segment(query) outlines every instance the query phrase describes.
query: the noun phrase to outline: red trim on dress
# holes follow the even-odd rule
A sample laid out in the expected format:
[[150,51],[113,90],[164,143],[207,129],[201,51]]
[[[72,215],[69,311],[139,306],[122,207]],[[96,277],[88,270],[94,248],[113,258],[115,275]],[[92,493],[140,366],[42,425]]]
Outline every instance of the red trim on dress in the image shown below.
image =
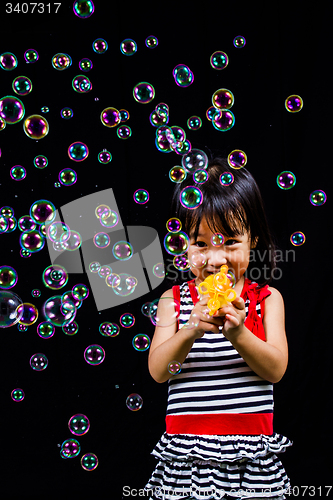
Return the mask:
[[177,315],[177,329],[179,329],[179,323],[180,305],[180,289],[178,285],[172,287],[173,295],[174,300],[175,298],[175,308]]

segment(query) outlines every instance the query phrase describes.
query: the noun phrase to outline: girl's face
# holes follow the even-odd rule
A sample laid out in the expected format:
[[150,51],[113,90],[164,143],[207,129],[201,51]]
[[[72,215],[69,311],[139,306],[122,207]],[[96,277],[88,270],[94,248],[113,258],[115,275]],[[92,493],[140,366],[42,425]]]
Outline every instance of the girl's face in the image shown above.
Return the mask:
[[189,233],[190,241],[190,245],[188,251],[188,257],[191,267],[191,271],[196,277],[196,285],[203,281],[209,274],[214,274],[220,271],[221,265],[227,265],[229,269],[233,272],[236,278],[236,284],[244,274],[249,264],[250,256],[250,251],[255,245],[251,245],[250,234],[247,232],[241,235],[233,237],[224,236],[224,243],[219,246],[214,245],[212,238],[214,234],[209,227],[205,218],[203,218],[200,224],[197,239],[194,238],[194,231]]

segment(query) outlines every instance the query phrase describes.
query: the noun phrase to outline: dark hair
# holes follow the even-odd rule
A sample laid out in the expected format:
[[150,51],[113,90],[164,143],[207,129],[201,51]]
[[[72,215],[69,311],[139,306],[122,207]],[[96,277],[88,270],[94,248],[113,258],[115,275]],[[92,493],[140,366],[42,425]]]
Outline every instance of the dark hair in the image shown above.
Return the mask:
[[[263,201],[258,185],[251,174],[246,168],[232,169],[225,158],[217,157],[210,159],[206,171],[209,177],[204,183],[198,184],[193,180],[193,176],[190,172],[184,181],[175,185],[171,206],[172,217],[178,217],[182,223],[182,230],[189,235],[191,231],[196,239],[201,221],[204,216],[212,232],[220,232],[231,237],[249,232],[252,242],[257,241],[256,248],[252,250],[250,261],[246,274],[250,279],[263,285],[271,281],[276,264],[275,254],[276,250],[265,213]],[[189,186],[196,186],[202,191],[203,201],[196,209],[190,209],[183,206],[180,201],[181,190]],[[229,185],[222,185],[219,178],[223,172],[231,172],[235,180]]]

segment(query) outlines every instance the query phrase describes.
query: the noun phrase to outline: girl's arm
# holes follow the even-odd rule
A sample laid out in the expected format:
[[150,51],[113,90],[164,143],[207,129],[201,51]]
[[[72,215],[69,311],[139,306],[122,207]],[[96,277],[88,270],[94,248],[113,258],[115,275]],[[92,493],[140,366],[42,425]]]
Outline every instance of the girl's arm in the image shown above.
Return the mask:
[[182,364],[192,347],[195,340],[203,336],[205,331],[219,332],[218,326],[223,322],[222,318],[212,317],[205,313],[208,297],[206,297],[195,305],[191,314],[191,318],[197,318],[198,325],[194,328],[182,328],[178,331],[176,322],[170,325],[170,319],[174,311],[172,290],[168,290],[162,296],[159,302],[157,311],[158,323],[171,326],[156,326],[149,353],[148,362],[149,371],[151,375],[156,382],[163,383],[173,376],[168,370],[169,362],[176,361]]
[[223,333],[227,337],[244,360],[252,370],[264,379],[276,384],[283,376],[286,370],[288,361],[288,348],[285,330],[285,322],[284,303],[281,294],[274,288],[269,288],[271,295],[265,299],[265,311],[263,319],[263,323],[267,341],[263,341],[257,337],[244,326],[245,312],[245,307],[243,299],[238,298],[233,302],[233,306],[227,306],[221,310],[225,316],[225,323],[223,329]]

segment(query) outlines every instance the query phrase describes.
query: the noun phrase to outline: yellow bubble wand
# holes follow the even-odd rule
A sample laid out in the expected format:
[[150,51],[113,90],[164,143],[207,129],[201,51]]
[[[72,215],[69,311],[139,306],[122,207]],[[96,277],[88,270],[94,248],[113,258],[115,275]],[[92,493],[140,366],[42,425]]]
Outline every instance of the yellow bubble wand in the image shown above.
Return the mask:
[[213,315],[219,308],[223,307],[233,301],[236,297],[236,292],[232,287],[234,285],[230,279],[231,275],[228,271],[228,266],[224,265],[220,267],[220,272],[213,275],[209,275],[204,281],[199,284],[198,288],[200,294],[204,295],[209,294],[210,298],[208,301],[207,306],[209,310],[209,315]]

